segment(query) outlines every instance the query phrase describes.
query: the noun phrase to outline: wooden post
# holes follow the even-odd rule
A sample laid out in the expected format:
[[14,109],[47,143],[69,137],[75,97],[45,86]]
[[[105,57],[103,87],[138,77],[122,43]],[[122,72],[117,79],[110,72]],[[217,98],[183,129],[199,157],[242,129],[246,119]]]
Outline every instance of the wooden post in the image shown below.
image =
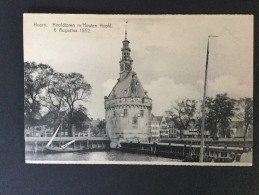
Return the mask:
[[87,138],[87,148],[89,148],[89,140]]
[[37,141],[35,141],[35,143],[34,152],[37,153]]

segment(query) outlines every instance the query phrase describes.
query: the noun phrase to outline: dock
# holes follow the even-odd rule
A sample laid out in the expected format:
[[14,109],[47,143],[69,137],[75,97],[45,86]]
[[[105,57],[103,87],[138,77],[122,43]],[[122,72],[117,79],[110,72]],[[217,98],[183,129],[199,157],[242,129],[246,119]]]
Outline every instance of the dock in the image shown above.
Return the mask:
[[[52,143],[52,146],[59,146],[67,143],[73,140],[77,140],[73,143],[72,147],[75,148],[85,148],[89,150],[106,150],[110,149],[110,139],[107,137],[55,137]],[[28,152],[34,152],[43,151],[45,146],[46,146],[50,139],[50,137],[25,137],[25,151]]]
[[[183,161],[194,162],[199,162],[200,145],[193,145],[173,143],[145,143],[137,142],[139,143],[127,142],[121,142],[121,151],[126,152],[145,154],[160,156],[174,159],[178,159]],[[237,147],[217,146],[213,146],[205,145],[204,150],[204,162],[234,162],[232,161],[240,162],[241,155],[248,152],[250,148],[242,147]]]

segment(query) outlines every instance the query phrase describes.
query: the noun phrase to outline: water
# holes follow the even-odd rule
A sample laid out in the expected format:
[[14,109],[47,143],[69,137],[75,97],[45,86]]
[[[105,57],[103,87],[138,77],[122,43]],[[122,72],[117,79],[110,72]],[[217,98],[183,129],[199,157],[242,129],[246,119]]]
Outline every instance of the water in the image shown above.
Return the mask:
[[179,160],[160,157],[148,155],[146,154],[137,154],[121,152],[116,150],[112,150],[110,151],[83,152],[65,153],[52,153],[48,154],[41,152],[34,153],[30,152],[26,152],[25,155],[26,160],[45,161],[143,161],[170,162],[175,162],[179,161]]

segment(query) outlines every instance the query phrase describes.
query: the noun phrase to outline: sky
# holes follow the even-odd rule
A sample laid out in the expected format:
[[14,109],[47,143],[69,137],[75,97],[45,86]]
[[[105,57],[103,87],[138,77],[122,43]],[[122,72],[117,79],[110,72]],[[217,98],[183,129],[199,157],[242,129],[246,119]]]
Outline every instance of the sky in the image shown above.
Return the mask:
[[[127,32],[131,50],[131,56],[133,60],[133,68],[143,86],[148,92],[149,97],[153,100],[152,114],[157,115],[162,115],[164,111],[169,109],[178,99],[187,98],[200,100],[203,94],[204,76],[208,35],[216,35],[220,37],[210,39],[210,46],[208,76],[208,96],[212,97],[219,93],[227,93],[230,98],[253,97],[253,15],[247,15],[141,15],[100,15],[44,14],[24,14],[24,61],[32,61],[49,65],[57,71],[65,73],[76,72],[83,74],[86,81],[92,85],[93,90],[88,102],[83,104],[87,107],[90,117],[104,119],[104,96],[108,96],[119,77],[119,62],[121,55],[122,42],[125,35],[125,21],[127,21]],[[87,27],[91,32],[80,32],[83,24],[91,25],[97,25],[97,27]],[[59,27],[60,24],[74,24],[76,27]],[[64,29],[71,29],[78,31],[64,33]]]

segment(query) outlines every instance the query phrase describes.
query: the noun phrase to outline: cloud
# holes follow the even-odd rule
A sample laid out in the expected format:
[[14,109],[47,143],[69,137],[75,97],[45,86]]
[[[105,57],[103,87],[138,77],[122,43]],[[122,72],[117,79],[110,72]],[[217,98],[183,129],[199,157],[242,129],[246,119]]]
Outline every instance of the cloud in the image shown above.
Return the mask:
[[200,99],[202,95],[197,89],[195,86],[188,84],[184,84],[180,83],[178,84],[172,79],[164,77],[157,79],[148,84],[143,84],[145,89],[149,92],[148,93],[149,97],[152,98],[153,102],[153,107],[152,112],[156,115],[162,115],[164,111],[170,109],[173,103],[179,99],[187,97],[187,98],[194,99]]
[[108,96],[110,93],[112,89],[115,85],[117,81],[116,79],[109,79],[105,81],[104,81],[102,85],[103,85],[104,91],[104,96]]
[[[227,75],[223,75],[223,76],[218,77],[213,80],[209,80],[208,83],[208,96],[214,97],[216,94],[223,93],[227,93],[229,97],[233,98],[248,97],[252,97],[253,95],[253,88],[252,84],[248,86],[240,83],[238,79],[236,77]],[[203,81],[199,80],[198,83],[201,86],[203,86]]]

